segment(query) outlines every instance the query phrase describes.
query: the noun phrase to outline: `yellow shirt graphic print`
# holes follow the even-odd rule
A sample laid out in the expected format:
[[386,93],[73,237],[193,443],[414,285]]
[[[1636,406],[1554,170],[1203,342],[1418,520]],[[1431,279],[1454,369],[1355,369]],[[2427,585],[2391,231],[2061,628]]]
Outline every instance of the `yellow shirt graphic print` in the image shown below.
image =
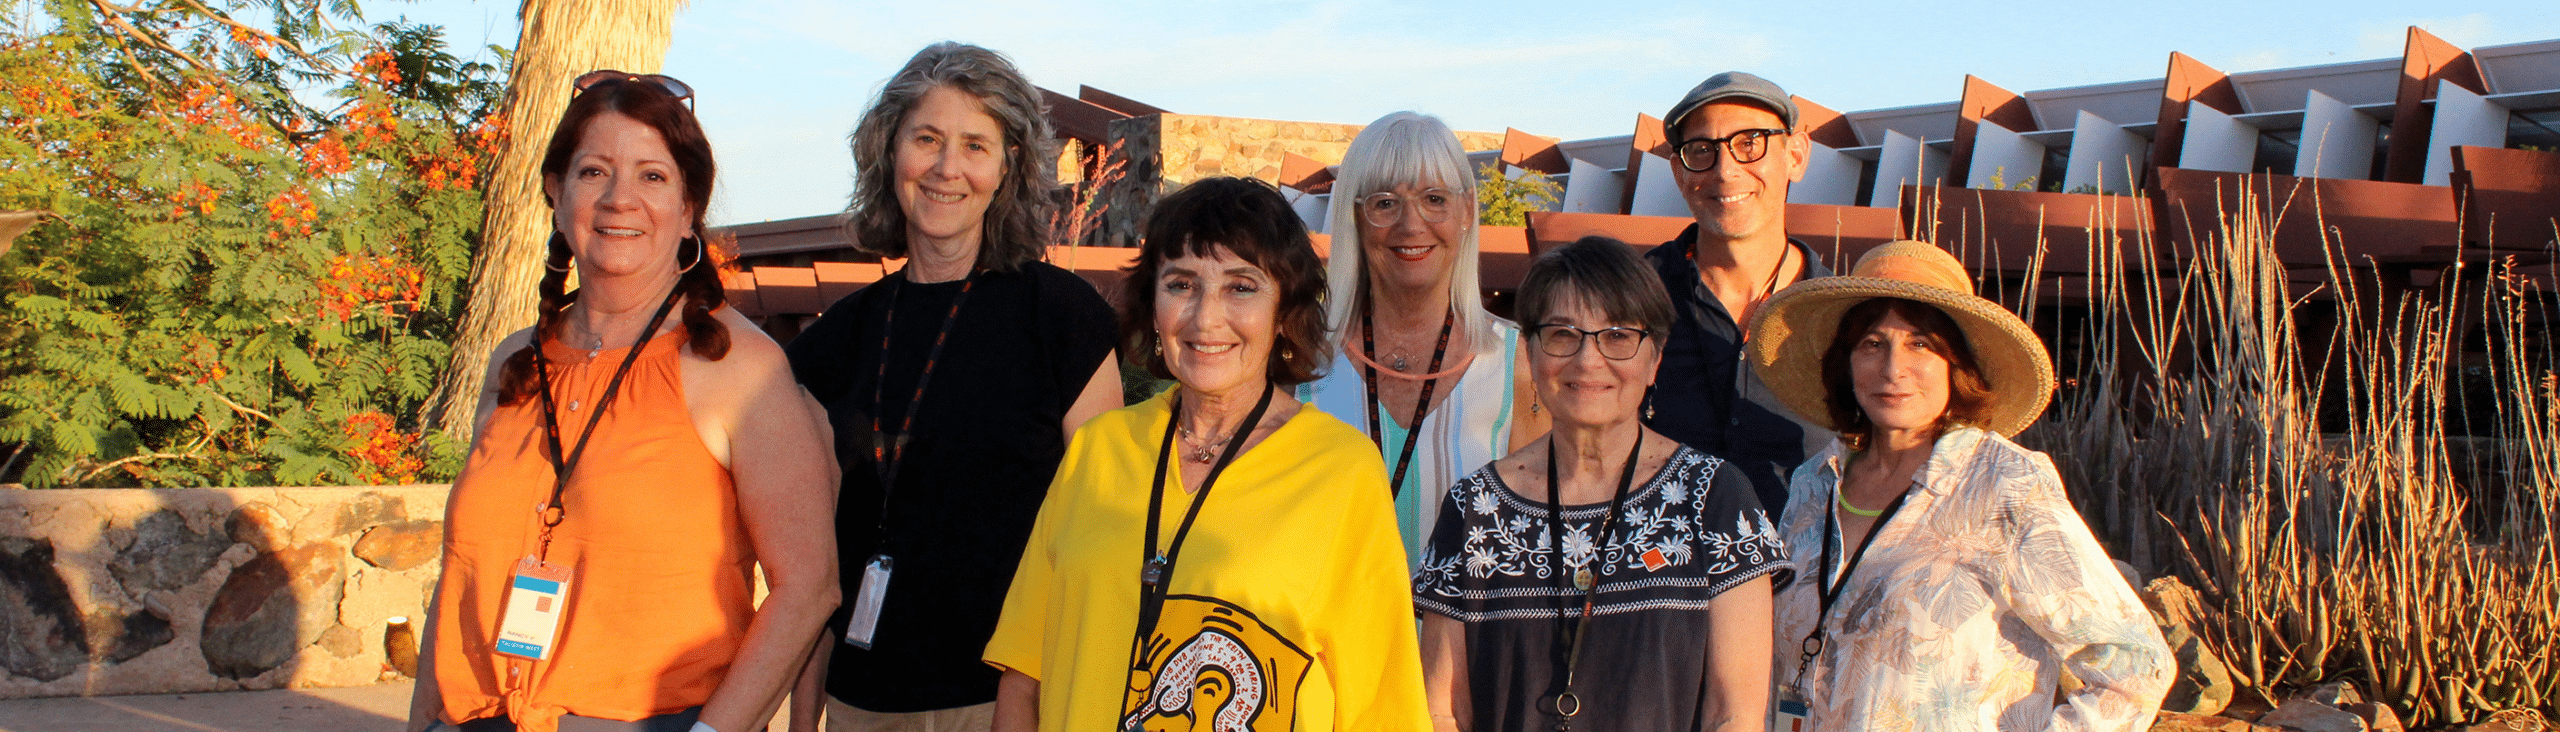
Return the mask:
[[[1297,695],[1313,660],[1306,652],[1243,609],[1210,597],[1170,596],[1165,601],[1157,632],[1144,643],[1123,707],[1121,729],[1154,732],[1250,732],[1296,730]],[[1167,635],[1168,628],[1183,637]]]

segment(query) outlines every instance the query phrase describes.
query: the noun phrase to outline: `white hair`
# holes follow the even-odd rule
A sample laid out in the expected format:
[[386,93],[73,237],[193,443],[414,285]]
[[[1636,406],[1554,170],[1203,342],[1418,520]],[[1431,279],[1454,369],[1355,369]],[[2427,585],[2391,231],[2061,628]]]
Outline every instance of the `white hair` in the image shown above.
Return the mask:
[[1362,129],[1351,143],[1335,177],[1327,216],[1331,251],[1327,265],[1326,323],[1337,347],[1342,347],[1364,302],[1359,289],[1367,283],[1356,202],[1363,196],[1411,185],[1435,186],[1465,194],[1464,226],[1458,238],[1450,290],[1457,321],[1457,330],[1478,356],[1493,353],[1500,347],[1491,322],[1495,318],[1483,307],[1479,258],[1477,182],[1455,133],[1438,117],[1402,110],[1382,117]]

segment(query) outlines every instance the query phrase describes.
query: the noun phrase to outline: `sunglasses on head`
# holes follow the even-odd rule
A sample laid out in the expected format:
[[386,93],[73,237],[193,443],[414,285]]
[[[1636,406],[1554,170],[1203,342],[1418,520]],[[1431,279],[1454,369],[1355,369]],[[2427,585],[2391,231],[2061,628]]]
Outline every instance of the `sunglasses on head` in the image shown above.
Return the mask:
[[574,90],[581,93],[599,84],[610,82],[633,82],[651,85],[686,103],[689,109],[693,106],[694,92],[690,86],[672,77],[658,74],[638,74],[608,69],[592,71],[581,75],[572,82]]

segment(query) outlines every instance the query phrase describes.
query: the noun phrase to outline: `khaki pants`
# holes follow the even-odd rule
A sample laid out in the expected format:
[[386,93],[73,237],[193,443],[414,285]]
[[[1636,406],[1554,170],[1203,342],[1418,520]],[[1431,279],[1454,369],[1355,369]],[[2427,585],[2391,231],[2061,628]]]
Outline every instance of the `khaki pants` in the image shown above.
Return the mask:
[[992,728],[994,703],[917,713],[880,713],[858,709],[828,696],[825,701],[826,732],[986,732]]

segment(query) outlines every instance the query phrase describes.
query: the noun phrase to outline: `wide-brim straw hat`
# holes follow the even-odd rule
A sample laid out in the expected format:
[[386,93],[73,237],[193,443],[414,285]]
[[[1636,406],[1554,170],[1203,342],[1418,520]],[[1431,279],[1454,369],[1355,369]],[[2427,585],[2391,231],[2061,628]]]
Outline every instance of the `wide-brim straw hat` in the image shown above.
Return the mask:
[[1972,282],[1960,260],[1926,242],[1903,240],[1882,245],[1862,255],[1849,275],[1805,280],[1786,288],[1764,303],[1750,325],[1750,352],[1763,383],[1786,405],[1810,422],[1835,431],[1822,374],[1822,360],[1846,311],[1862,302],[1881,297],[1905,299],[1935,306],[1957,323],[1992,394],[1992,403],[1983,428],[2010,437],[2023,430],[2044,411],[2055,388],[2055,376],[2047,350],[2017,314],[1973,293]]

